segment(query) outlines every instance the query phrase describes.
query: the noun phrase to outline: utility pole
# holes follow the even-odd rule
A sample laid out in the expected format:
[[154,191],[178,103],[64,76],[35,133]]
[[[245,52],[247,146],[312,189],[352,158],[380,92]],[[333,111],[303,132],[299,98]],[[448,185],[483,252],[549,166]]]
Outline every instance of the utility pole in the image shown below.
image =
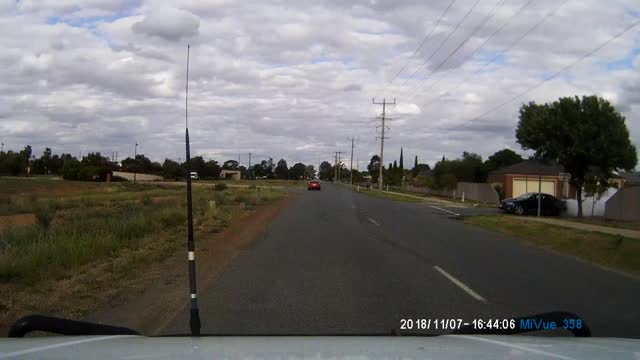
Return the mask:
[[380,137],[381,141],[380,160],[378,186],[379,184],[379,191],[382,191],[383,187],[383,173],[384,159],[383,155],[384,151],[385,129],[385,120],[391,120],[390,118],[386,118],[386,105],[396,105],[396,100],[394,97],[393,103],[385,101],[387,100],[383,97],[383,103],[377,102],[376,103],[375,98],[371,100],[373,104],[382,105],[383,109],[381,116],[379,117],[381,120],[381,135]]
[[334,169],[334,183],[338,182],[340,174],[339,172],[340,160],[340,154],[344,153],[339,151],[337,152],[335,152]]
[[338,176],[338,153],[337,150],[335,156],[334,154],[333,167],[333,183],[335,184],[337,180]]
[[1,152],[3,152],[4,145],[3,141],[1,144],[0,151]]
[[337,171],[337,175],[338,183],[340,183],[340,179],[341,161],[340,156],[342,153],[343,152],[338,152],[338,158]]
[[353,185],[353,157],[354,147],[354,143],[356,139],[353,136],[351,139],[351,148],[350,167],[350,185]]
[[137,155],[137,148],[139,145],[136,141],[135,145],[134,156],[134,182],[136,182],[137,178],[136,179],[137,169],[137,159],[136,161]]

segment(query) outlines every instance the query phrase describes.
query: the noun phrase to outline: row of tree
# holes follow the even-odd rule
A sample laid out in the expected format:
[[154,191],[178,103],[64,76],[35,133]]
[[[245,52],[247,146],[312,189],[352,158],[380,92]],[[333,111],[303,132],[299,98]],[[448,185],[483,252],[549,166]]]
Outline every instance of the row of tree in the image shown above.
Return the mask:
[[[20,176],[39,175],[58,175],[69,180],[98,181],[105,181],[108,174],[114,171],[130,172],[160,175],[168,179],[180,180],[186,176],[186,162],[180,163],[170,159],[165,159],[163,163],[153,162],[143,154],[139,154],[132,158],[127,158],[117,163],[97,152],[88,154],[80,159],[69,154],[53,154],[51,148],[46,148],[40,157],[33,156],[31,146],[27,146],[17,153],[11,150],[0,152],[0,175]],[[235,160],[228,160],[221,164],[214,160],[206,160],[201,156],[196,156],[191,159],[191,171],[197,172],[200,178],[207,179],[219,179],[222,170],[231,170],[240,171],[243,178],[291,179],[295,180],[316,178],[316,171],[313,165],[306,165],[299,162],[289,168],[286,161],[282,159],[274,166],[272,159],[264,160],[248,168],[242,166]]]

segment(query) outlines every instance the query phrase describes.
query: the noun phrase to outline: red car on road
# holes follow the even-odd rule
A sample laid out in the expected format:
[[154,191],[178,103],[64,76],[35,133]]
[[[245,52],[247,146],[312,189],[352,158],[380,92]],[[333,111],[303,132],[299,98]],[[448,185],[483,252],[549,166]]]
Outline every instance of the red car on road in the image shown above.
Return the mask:
[[308,182],[308,191],[311,190],[316,190],[320,191],[321,189],[321,185],[319,181],[314,180]]

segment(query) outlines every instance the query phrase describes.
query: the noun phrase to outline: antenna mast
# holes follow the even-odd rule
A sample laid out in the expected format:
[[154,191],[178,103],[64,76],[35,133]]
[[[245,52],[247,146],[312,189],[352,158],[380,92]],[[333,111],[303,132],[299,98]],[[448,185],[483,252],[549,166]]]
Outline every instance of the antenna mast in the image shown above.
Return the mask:
[[196,277],[195,256],[195,246],[193,234],[192,192],[192,185],[190,161],[190,146],[188,126],[188,81],[190,44],[187,48],[186,87],[185,96],[185,131],[186,153],[186,161],[187,201],[188,233],[188,266],[189,276],[190,298],[190,328],[192,336],[200,336],[200,327],[201,327],[197,297]]

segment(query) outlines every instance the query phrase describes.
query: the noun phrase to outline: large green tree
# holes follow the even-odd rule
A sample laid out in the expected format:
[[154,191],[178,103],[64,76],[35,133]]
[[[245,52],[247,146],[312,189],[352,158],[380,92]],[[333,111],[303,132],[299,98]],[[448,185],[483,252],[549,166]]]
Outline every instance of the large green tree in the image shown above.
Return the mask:
[[313,165],[306,165],[305,168],[304,175],[305,179],[314,179],[316,176],[316,171]]
[[487,172],[489,172],[503,167],[512,165],[523,161],[522,157],[511,149],[503,149],[496,152],[488,158],[485,162],[485,168]]
[[318,177],[322,180],[330,181],[333,180],[334,176],[334,169],[330,162],[326,161],[324,161],[320,164],[318,172]]
[[520,110],[520,116],[516,133],[517,140],[524,149],[534,150],[537,158],[557,161],[571,174],[570,183],[577,189],[578,216],[582,216],[582,188],[589,173],[594,171],[606,180],[614,170],[631,170],[637,165],[637,149],[630,141],[628,128],[625,123],[625,118],[606,100],[593,95],[580,97],[563,97],[554,102],[540,105],[533,102],[523,105]]
[[279,179],[288,179],[289,177],[289,170],[287,164],[287,163],[284,159],[280,159],[277,164],[275,168],[274,173],[275,177]]
[[306,167],[303,163],[297,163],[293,165],[289,171],[289,175],[291,179],[295,180],[299,180],[302,179],[305,175],[305,171]]

